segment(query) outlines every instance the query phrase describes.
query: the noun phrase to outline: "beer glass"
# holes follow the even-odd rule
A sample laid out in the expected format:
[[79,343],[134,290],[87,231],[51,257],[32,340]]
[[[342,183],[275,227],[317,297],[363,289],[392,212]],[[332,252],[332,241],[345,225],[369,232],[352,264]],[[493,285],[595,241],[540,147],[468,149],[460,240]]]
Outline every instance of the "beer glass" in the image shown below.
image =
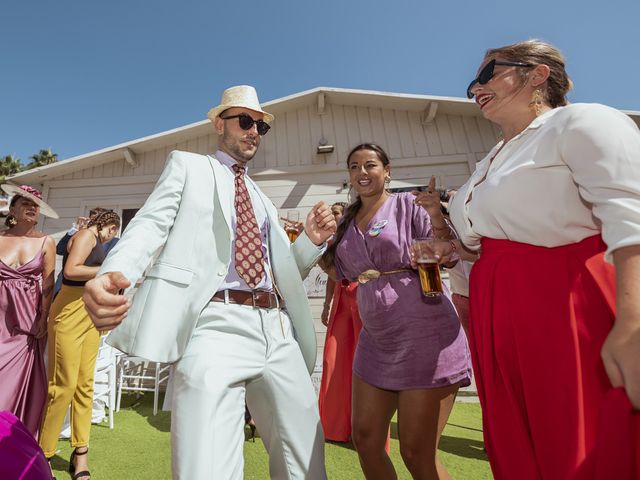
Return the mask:
[[437,296],[443,293],[442,283],[438,261],[435,257],[432,250],[434,242],[434,239],[420,238],[414,240],[412,246],[414,257],[418,265],[418,271],[420,279],[422,292],[424,296],[431,297]]
[[295,210],[287,210],[287,215],[285,223],[285,230],[289,239],[291,243],[295,242],[299,234],[297,226],[299,222],[299,212]]

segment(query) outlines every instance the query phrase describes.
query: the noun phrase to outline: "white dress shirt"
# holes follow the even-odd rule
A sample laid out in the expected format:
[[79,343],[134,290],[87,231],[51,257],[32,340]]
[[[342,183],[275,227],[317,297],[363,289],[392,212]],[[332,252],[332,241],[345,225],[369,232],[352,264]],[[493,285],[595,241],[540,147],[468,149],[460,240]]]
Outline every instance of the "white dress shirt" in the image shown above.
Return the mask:
[[[263,258],[265,263],[265,274],[261,282],[257,285],[255,289],[272,291],[272,284],[269,266],[269,260],[267,244],[268,232],[270,227],[267,215],[266,209],[252,182],[245,181],[250,196],[252,205],[261,234]],[[230,289],[249,291],[253,290],[238,274],[235,267],[235,249],[236,213],[233,207],[231,217],[232,221],[231,232],[231,260],[228,272],[226,277],[219,289],[219,291]],[[235,196],[235,173],[231,167],[237,163],[231,156],[219,150],[213,155],[219,162],[228,167],[225,171],[228,176],[228,180],[234,187],[232,190]],[[245,164],[245,179],[249,170]],[[234,205],[233,197],[230,204]]]
[[640,244],[640,130],[628,116],[612,108],[598,104],[574,104],[549,111],[533,120],[527,128],[503,146],[499,142],[486,157],[480,161],[470,179],[457,192],[450,204],[450,216],[461,239],[468,248],[479,249],[481,237],[504,239],[546,247],[553,247],[575,243],[601,232],[607,246],[606,259],[611,262],[611,251],[626,246]]

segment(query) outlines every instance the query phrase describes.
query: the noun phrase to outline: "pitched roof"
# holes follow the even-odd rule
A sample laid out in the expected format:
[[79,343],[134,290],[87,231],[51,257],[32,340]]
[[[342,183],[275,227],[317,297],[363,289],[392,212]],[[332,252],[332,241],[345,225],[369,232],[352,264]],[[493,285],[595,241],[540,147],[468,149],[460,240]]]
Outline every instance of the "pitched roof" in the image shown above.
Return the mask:
[[[460,98],[351,89],[324,87],[318,87],[288,96],[269,101],[262,104],[264,108],[275,114],[277,123],[278,114],[317,103],[319,108],[326,104],[386,108],[391,109],[427,112],[431,106],[436,106],[438,112],[456,115],[480,116],[480,111],[472,100]],[[114,161],[121,160],[127,151],[134,154],[165,146],[182,142],[192,138],[212,133],[210,121],[206,119],[191,124],[115,145],[60,161],[52,164],[18,173],[10,178],[15,182],[31,184],[41,184],[49,179]],[[640,127],[640,112],[624,111],[631,116]]]

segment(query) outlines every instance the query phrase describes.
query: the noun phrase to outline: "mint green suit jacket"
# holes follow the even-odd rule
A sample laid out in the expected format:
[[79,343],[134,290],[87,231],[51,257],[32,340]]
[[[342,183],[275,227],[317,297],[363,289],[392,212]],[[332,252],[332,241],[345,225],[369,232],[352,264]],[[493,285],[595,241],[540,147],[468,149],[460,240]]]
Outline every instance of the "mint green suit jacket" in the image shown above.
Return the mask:
[[[231,222],[235,187],[225,177],[224,167],[214,157],[174,150],[169,156],[164,169],[154,189],[143,206],[129,224],[117,245],[113,248],[98,273],[121,271],[133,285],[147,271],[144,280],[136,291],[127,318],[109,335],[108,343],[129,354],[160,362],[175,362],[181,357],[190,339],[200,314],[226,277],[231,259]],[[267,241],[274,282],[285,301],[285,307],[295,330],[295,335],[309,372],[313,371],[316,355],[316,337],[306,292],[302,281],[324,251],[312,243],[303,232],[292,245],[280,225],[277,210],[271,201],[255,186],[266,209],[270,227]]]

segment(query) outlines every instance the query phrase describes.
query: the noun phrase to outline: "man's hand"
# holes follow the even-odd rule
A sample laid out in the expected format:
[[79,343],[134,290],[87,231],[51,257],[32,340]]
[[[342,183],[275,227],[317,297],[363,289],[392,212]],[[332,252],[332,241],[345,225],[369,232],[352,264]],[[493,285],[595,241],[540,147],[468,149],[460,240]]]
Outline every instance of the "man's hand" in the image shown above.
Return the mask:
[[325,202],[321,201],[314,206],[307,216],[305,228],[305,231],[311,242],[318,246],[322,244],[334,234],[336,230],[336,224],[335,219],[331,211],[330,207],[325,204]]
[[127,297],[117,292],[130,286],[130,282],[124,276],[121,272],[109,272],[93,279],[87,282],[84,288],[83,298],[87,312],[88,312],[94,324],[99,331],[103,331],[110,330],[118,326],[126,316],[130,306]]
[[76,227],[79,231],[80,230],[87,228],[87,225],[90,219],[89,217],[78,216],[76,220]]

